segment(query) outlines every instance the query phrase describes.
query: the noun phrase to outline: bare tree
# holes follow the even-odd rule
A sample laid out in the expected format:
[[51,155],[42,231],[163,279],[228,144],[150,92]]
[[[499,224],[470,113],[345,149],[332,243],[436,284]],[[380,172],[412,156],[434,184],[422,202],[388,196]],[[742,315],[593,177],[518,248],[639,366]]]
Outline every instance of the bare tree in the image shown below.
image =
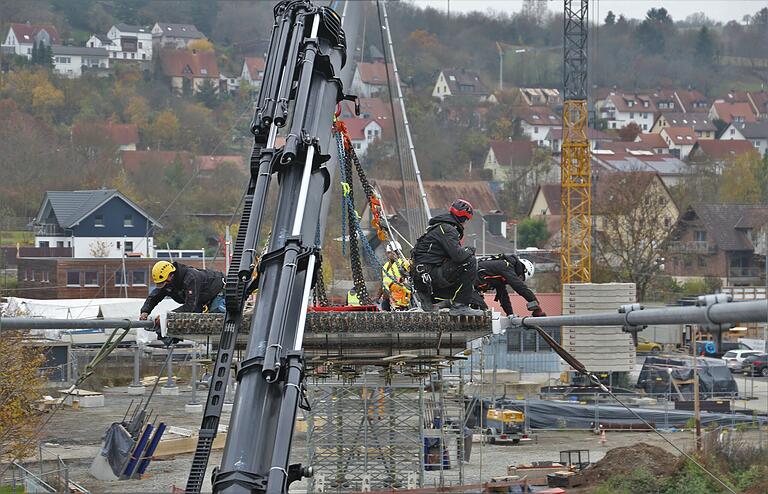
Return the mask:
[[635,283],[639,301],[643,300],[650,283],[660,274],[666,247],[666,241],[679,212],[663,182],[656,174],[644,172],[629,172],[604,175],[600,177],[596,189],[594,210],[597,235],[596,258],[606,269],[610,270],[618,281]]

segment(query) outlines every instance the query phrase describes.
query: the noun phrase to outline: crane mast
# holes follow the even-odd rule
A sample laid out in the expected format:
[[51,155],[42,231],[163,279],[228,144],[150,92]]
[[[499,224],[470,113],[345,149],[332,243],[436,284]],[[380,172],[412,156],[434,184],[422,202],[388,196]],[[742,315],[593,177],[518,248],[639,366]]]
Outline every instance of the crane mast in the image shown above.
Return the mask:
[[[336,105],[345,97],[341,75],[346,62],[347,41],[340,16],[330,7],[317,7],[309,0],[283,0],[274,7],[274,18],[263,81],[251,127],[254,143],[250,164],[251,173],[226,285],[226,315],[197,445],[185,492],[200,493],[220,418],[245,300],[257,287],[259,291],[251,323],[245,357],[236,368],[237,391],[220,468],[214,470],[212,481],[214,493],[286,493],[291,482],[312,474],[310,468],[288,464],[297,407],[305,404],[303,335],[309,292],[313,286],[325,223],[322,212],[327,211],[327,193],[333,177],[333,167],[323,166],[330,158],[332,121]],[[274,176],[277,180],[277,201],[266,253],[256,262],[260,236],[266,210],[267,192]],[[278,132],[285,135],[285,145],[276,148]],[[354,7],[353,1],[344,5]]]
[[562,205],[561,234],[561,283],[587,283],[591,281],[591,172],[589,143],[587,134],[588,124],[587,83],[587,26],[588,0],[564,0],[564,74],[563,141],[561,155],[561,201]]

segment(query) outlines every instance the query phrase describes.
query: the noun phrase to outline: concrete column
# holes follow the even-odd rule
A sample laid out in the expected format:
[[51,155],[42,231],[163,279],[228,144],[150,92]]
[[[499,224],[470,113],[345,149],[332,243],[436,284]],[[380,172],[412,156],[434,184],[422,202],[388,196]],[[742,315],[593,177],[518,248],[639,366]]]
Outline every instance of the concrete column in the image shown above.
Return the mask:
[[135,348],[134,355],[133,370],[134,372],[133,381],[128,390],[129,395],[143,395],[145,392],[145,386],[141,384],[140,372],[141,368],[141,360],[142,348],[138,343]]
[[167,381],[165,385],[161,388],[161,395],[178,395],[179,391],[178,387],[173,379],[172,356],[173,350],[173,346],[169,346],[166,364],[167,372]]
[[197,359],[192,360],[191,385],[191,389],[192,393],[191,397],[191,401],[185,405],[185,411],[189,413],[193,413],[202,412],[203,408],[202,404],[198,402],[197,397],[197,389],[198,371],[198,367],[199,363]]

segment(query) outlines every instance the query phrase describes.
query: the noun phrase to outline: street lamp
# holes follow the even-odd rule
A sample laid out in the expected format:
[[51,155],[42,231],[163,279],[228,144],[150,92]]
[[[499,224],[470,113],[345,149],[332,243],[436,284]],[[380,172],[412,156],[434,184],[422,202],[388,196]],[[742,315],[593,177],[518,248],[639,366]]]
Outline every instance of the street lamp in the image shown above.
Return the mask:
[[[499,56],[499,91],[503,91],[503,68],[504,50],[500,42],[496,42],[496,44]],[[527,52],[527,50],[523,48],[521,49],[515,49],[514,53],[518,54]]]

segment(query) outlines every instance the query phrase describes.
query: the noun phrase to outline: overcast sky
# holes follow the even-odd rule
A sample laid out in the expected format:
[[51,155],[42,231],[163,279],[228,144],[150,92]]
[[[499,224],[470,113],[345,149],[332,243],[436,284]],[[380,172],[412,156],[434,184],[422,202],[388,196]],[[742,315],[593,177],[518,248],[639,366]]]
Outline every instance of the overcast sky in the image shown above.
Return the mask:
[[[703,12],[709,17],[725,23],[730,20],[741,21],[744,15],[751,15],[764,7],[768,6],[768,1],[763,0],[611,0],[589,1],[590,9],[599,9],[600,18],[604,19],[607,12],[611,9],[617,16],[622,13],[625,17],[642,19],[650,8],[657,7],[663,7],[667,9],[674,20],[684,20],[686,16],[696,12]],[[513,13],[521,10],[523,0],[406,0],[420,6],[430,6],[437,9],[446,10],[449,2],[451,11],[456,12],[485,11],[489,9]],[[563,12],[563,0],[551,0],[548,5],[551,11]]]

